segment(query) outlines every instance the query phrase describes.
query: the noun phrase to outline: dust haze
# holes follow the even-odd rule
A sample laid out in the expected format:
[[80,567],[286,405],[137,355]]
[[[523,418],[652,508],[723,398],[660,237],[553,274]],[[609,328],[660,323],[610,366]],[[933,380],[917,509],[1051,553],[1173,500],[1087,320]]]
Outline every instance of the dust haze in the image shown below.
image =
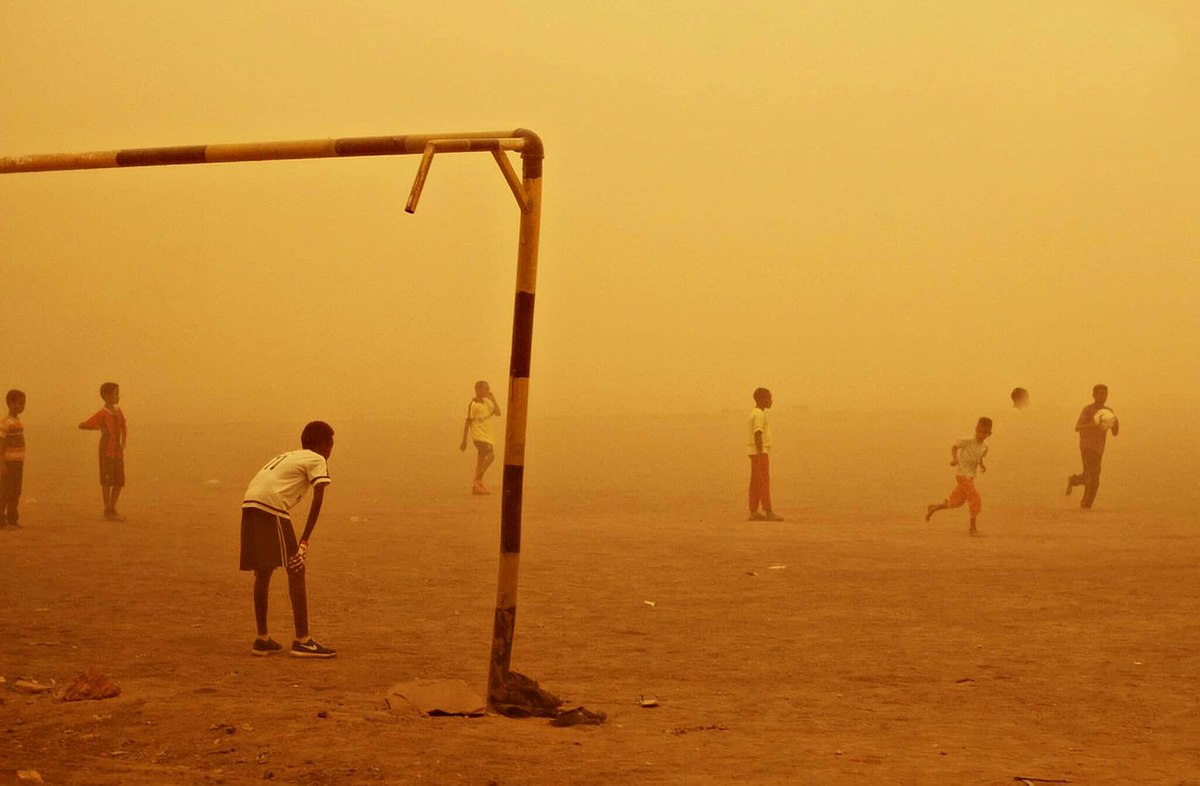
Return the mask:
[[[1078,411],[1094,382],[1106,381],[1122,411],[1200,405],[1195,356],[1197,269],[1200,12],[1189,4],[1055,3],[958,4],[635,2],[565,4],[534,2],[431,5],[415,16],[393,2],[218,2],[200,6],[5,2],[0,44],[0,155],[213,143],[530,127],[545,139],[547,153],[530,416],[747,411],[754,386],[771,386],[779,410],[1000,409],[1014,384],[1030,388],[1036,406]],[[445,154],[436,159],[417,214],[402,213],[417,161],[410,157],[9,175],[0,180],[3,385],[29,392],[28,424],[74,422],[99,405],[98,383],[117,380],[132,422],[406,418],[455,419],[479,377],[505,397],[518,210],[489,157]]]

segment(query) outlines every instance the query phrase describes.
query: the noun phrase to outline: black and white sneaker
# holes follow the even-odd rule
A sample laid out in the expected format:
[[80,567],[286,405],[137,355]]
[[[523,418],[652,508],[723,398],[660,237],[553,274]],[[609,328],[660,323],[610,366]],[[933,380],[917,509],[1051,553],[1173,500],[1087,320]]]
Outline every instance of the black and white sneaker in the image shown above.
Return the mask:
[[267,656],[275,654],[283,650],[282,645],[270,638],[265,640],[257,639],[253,642],[251,654],[255,656]]
[[292,657],[311,658],[331,658],[336,656],[336,650],[321,645],[311,638],[304,642],[294,640],[292,644],[290,653]]

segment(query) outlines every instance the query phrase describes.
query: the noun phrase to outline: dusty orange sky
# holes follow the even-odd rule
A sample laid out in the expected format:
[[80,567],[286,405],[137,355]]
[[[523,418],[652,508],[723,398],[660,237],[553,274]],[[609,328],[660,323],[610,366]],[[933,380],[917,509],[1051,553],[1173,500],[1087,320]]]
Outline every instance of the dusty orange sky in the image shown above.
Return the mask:
[[[171,145],[531,127],[546,141],[544,211],[530,413],[685,412],[750,407],[753,386],[770,385],[780,408],[1000,407],[1015,384],[1033,389],[1035,405],[1079,407],[1095,381],[1108,382],[1115,406],[1200,406],[1200,365],[1196,361],[1200,183],[1200,8],[1191,3],[1025,2],[578,2],[411,4],[380,2],[0,2],[0,156]],[[403,214],[416,157],[7,175],[0,178],[0,385],[29,392],[28,420],[77,420],[99,405],[99,382],[120,381],[128,410],[142,420],[456,416],[480,376],[505,391],[518,214],[490,157],[439,156],[416,216]]]

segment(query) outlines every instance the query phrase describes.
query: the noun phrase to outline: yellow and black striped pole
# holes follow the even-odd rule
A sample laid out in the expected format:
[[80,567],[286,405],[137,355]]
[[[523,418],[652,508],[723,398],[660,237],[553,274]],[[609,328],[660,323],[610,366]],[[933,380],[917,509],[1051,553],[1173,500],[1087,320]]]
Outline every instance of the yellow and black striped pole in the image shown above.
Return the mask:
[[520,547],[525,448],[531,350],[540,226],[543,150],[540,140],[531,132],[520,132],[528,142],[522,150],[522,189],[525,197],[521,216],[513,323],[503,476],[499,574],[488,688],[488,703],[494,705],[500,697],[510,666],[515,623]]
[[[498,585],[488,683],[490,705],[504,685],[510,669],[515,623],[532,335],[540,225],[543,146],[537,135],[523,128],[512,131],[368,137],[128,149],[77,154],[48,154],[0,158],[0,174],[91,169],[345,157],[422,154],[422,159],[405,211],[414,212],[434,154],[453,152],[492,152],[521,210],[505,446]],[[506,154],[510,151],[522,154],[522,174],[519,181]]]
[[510,132],[453,133],[439,134],[369,137],[203,145],[116,150],[75,154],[48,154],[0,158],[0,174],[127,167],[347,157],[422,154],[430,144],[439,145],[442,152],[523,151],[527,141],[517,134],[531,134],[522,130]]

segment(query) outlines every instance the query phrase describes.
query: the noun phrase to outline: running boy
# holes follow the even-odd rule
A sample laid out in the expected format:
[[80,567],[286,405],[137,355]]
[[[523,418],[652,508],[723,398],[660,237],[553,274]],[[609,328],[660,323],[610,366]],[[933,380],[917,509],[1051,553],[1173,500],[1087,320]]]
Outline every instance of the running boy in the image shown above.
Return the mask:
[[1107,404],[1108,388],[1103,384],[1098,384],[1093,387],[1093,401],[1082,409],[1074,429],[1079,435],[1079,445],[1082,462],[1082,473],[1070,475],[1067,480],[1066,495],[1070,495],[1077,484],[1085,486],[1080,508],[1087,510],[1091,508],[1099,487],[1103,453],[1105,449],[1108,430],[1115,437],[1119,436],[1120,425],[1115,416],[1109,428],[1095,422],[1096,414],[1101,410],[1112,410]]
[[120,390],[118,383],[106,382],[100,386],[100,395],[105,405],[86,420],[78,425],[81,430],[100,430],[99,455],[100,481],[104,506],[104,518],[111,521],[124,521],[124,517],[119,514],[116,509],[118,499],[125,484],[125,474],[123,457],[127,439],[127,426],[124,414],[119,406]]
[[[772,444],[771,432],[767,418],[767,411],[773,404],[772,394],[768,389],[759,387],[753,393],[755,404],[749,418],[749,438],[748,450],[751,468],[749,487],[749,520],[782,521],[784,519],[773,512],[770,495],[769,456]],[[761,502],[762,512],[757,511]]]
[[[252,479],[246,491],[242,505],[240,570],[254,571],[253,600],[257,632],[250,654],[257,656],[268,656],[282,650],[282,646],[271,638],[268,632],[268,611],[269,585],[275,568],[286,565],[295,634],[290,651],[291,656],[307,658],[333,658],[337,651],[316,643],[309,634],[306,589],[306,558],[309,541],[321,510],[325,488],[331,482],[327,462],[334,445],[334,431],[326,422],[312,421],[305,426],[301,435],[302,449],[283,453],[271,459]],[[304,531],[297,543],[289,512],[303,497],[311,485],[313,496]]]
[[485,472],[494,460],[494,447],[489,421],[493,417],[499,417],[501,413],[500,408],[487,382],[482,380],[475,383],[475,396],[469,403],[460,448],[461,452],[466,450],[468,435],[471,437],[477,450],[477,459],[472,494],[485,495],[489,493],[482,481]]
[[23,425],[19,418],[25,408],[26,396],[24,392],[14,389],[6,393],[7,414],[0,423],[0,497],[0,512],[3,516],[3,525],[15,528],[20,527],[18,507],[22,486],[25,453],[25,445]]
[[956,467],[956,486],[943,502],[928,505],[925,519],[928,523],[936,512],[946,509],[960,507],[965,501],[968,505],[970,516],[969,536],[979,536],[976,524],[976,519],[982,508],[982,500],[974,484],[977,466],[980,472],[988,471],[983,461],[989,450],[985,440],[992,434],[992,419],[980,416],[976,425],[974,437],[960,440],[953,444],[951,450],[951,466]]

